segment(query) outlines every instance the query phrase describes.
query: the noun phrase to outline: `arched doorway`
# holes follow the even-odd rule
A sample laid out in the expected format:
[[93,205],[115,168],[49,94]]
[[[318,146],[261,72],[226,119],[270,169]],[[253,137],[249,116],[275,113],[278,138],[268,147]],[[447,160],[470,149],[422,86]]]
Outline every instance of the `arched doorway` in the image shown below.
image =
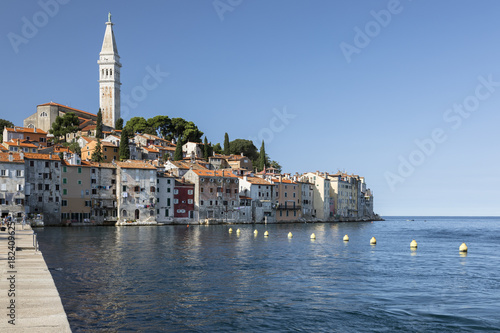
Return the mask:
[[138,220],[139,218],[140,213],[139,209],[136,209],[135,212],[135,219]]

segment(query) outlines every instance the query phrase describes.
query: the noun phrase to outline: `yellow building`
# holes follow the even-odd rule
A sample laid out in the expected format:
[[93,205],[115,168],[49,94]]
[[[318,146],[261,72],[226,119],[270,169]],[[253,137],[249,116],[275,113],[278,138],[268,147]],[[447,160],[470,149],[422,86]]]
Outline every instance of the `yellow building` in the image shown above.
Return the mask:
[[62,166],[61,179],[61,222],[64,224],[90,222],[92,208],[91,193],[91,186],[90,167],[81,165],[72,165],[65,161]]
[[[114,160],[119,161],[119,146],[114,144],[115,143],[105,141],[101,141],[101,151],[103,154],[103,158],[104,158],[103,162],[106,162],[110,163]],[[83,147],[81,151],[81,156],[82,160],[89,161],[92,159],[92,155],[94,151],[97,144],[97,140],[92,140]]]

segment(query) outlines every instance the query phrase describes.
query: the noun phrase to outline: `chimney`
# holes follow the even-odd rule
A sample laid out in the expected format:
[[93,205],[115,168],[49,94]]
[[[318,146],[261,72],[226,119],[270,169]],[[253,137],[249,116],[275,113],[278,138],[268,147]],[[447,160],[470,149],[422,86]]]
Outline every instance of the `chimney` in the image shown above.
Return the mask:
[[19,154],[19,158],[22,160],[24,160],[24,153],[22,152]]
[[11,152],[9,152],[8,157],[9,162],[12,162],[13,160],[13,153]]
[[278,178],[280,183],[282,182],[282,175],[280,174]]
[[37,130],[35,126],[34,129],[34,133],[37,133]]

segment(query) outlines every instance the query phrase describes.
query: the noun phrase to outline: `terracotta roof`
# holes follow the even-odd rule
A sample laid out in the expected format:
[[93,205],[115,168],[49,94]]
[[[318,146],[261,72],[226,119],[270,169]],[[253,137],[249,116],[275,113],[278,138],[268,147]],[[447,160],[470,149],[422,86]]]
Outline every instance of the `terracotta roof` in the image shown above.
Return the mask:
[[87,144],[88,143],[96,140],[94,138],[90,138],[85,136],[81,136],[81,138],[85,140],[86,142],[87,140]]
[[220,177],[239,178],[230,172],[226,172],[213,170],[193,170],[195,169],[191,170],[196,174],[201,177]]
[[127,161],[119,162],[115,162],[117,166],[122,167],[120,168],[143,169],[149,169],[156,170],[156,167],[148,163],[142,161],[134,160],[125,160]]
[[[6,153],[0,152],[0,162],[15,163],[24,163],[24,159],[21,159],[20,154],[21,153]],[[13,160],[11,161],[9,161],[9,155],[12,155]]]
[[42,134],[46,134],[48,133],[40,129],[36,129],[36,133],[34,128],[30,128],[20,127],[15,126],[14,128],[4,128],[9,132],[27,133]]
[[[262,178],[258,177],[247,177],[247,181],[252,184],[265,185],[273,185],[272,183]],[[244,177],[239,177],[240,179],[244,179]]]
[[148,152],[157,153],[159,152],[157,148],[142,147],[142,149],[146,150]]
[[104,141],[100,141],[102,146],[104,146],[118,148],[119,146],[114,144],[113,142]]
[[111,163],[105,163],[101,162],[101,163],[89,161],[82,161],[81,164],[83,165],[87,165],[93,167],[113,168],[116,168],[116,166]]
[[49,160],[56,160],[60,161],[59,155],[57,154],[46,154],[28,153],[24,153],[25,159],[30,159]]
[[83,131],[87,131],[96,129],[96,125],[88,125],[81,129]]
[[35,145],[28,142],[24,140],[22,141],[19,139],[13,139],[12,141],[4,142],[4,145],[13,146],[24,147],[33,148],[37,148],[39,147]]
[[57,106],[72,110],[86,114],[96,117],[97,117],[97,115],[77,109],[63,105],[57,103],[51,102],[47,103],[38,105],[39,106],[49,106],[47,105],[53,106]]
[[[281,183],[294,184],[295,184],[297,183],[289,179],[282,178]],[[278,183],[281,181],[277,178],[272,178],[272,181],[276,183]]]

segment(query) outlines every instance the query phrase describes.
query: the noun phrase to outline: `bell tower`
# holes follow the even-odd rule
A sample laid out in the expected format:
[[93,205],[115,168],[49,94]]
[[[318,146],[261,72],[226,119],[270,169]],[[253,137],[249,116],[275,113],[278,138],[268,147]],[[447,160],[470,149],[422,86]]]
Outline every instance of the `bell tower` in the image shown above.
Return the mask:
[[99,68],[99,91],[100,107],[102,115],[103,124],[114,128],[116,120],[120,118],[120,72],[121,64],[119,61],[120,58],[118,54],[116,43],[112,27],[114,25],[111,21],[111,13],[109,13],[103,42],[98,62]]

